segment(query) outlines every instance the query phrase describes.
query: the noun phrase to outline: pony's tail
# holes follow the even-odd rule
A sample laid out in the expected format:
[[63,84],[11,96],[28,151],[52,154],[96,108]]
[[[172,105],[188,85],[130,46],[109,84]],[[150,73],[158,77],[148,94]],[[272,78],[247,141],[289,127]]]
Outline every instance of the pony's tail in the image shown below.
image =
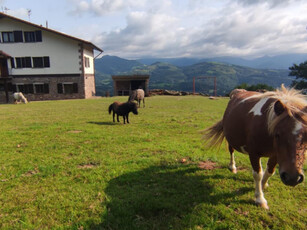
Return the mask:
[[203,139],[205,139],[206,143],[207,146],[210,147],[218,146],[219,147],[222,143],[225,136],[224,137],[223,126],[223,120],[221,120],[215,124],[202,132],[204,135],[203,134]]
[[109,110],[109,114],[111,114],[113,108],[113,104],[112,103],[109,107],[108,112]]

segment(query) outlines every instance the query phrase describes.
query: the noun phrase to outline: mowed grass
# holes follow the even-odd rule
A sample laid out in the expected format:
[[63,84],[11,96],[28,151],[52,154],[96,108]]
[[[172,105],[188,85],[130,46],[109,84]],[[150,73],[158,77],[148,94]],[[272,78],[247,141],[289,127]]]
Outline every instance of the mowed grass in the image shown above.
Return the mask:
[[[155,96],[146,99],[146,108],[139,108],[139,116],[130,115],[130,124],[114,123],[107,111],[109,104],[115,101],[125,101],[127,97],[119,97],[83,100],[32,102],[26,105],[0,105],[0,229],[7,229],[237,229],[306,229],[307,219],[306,183],[293,188],[282,185],[278,173],[270,179],[270,187],[264,192],[271,210],[263,210],[254,204],[254,184],[248,157],[236,152],[236,160],[239,171],[236,175],[227,170],[229,155],[224,144],[220,149],[207,150],[204,145],[199,131],[220,120],[229,99],[210,100],[205,97],[192,96],[182,97]],[[212,168],[207,168],[198,164],[205,161],[215,162]],[[267,163],[264,159],[263,166]]]

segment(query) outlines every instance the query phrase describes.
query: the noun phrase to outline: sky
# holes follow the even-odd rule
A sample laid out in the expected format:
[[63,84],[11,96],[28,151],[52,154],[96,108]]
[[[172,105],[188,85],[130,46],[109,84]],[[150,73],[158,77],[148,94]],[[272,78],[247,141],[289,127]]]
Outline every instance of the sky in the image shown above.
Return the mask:
[[128,59],[149,58],[176,58],[180,57],[201,58],[228,56],[247,58],[261,57],[266,55],[271,56],[292,53],[307,53],[307,1],[302,0],[167,0],[0,0],[0,11],[45,27],[47,21],[49,28],[89,41],[104,50],[103,55],[113,55]]

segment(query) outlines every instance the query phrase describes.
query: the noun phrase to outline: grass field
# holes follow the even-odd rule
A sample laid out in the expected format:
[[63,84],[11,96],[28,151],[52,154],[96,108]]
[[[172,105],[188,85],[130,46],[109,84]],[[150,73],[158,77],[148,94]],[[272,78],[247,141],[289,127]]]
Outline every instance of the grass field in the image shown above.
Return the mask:
[[[108,105],[115,100],[126,101],[127,97],[121,97],[81,100],[33,102],[26,105],[0,105],[0,229],[7,229],[163,229],[307,229],[307,193],[305,183],[294,188],[283,185],[278,174],[270,179],[270,187],[264,192],[271,210],[263,210],[254,204],[254,184],[248,157],[236,152],[238,171],[236,175],[227,170],[229,155],[224,145],[219,149],[208,150],[204,146],[199,132],[220,119],[227,104],[228,99],[211,100],[198,96],[177,97],[157,96],[146,98],[146,108],[140,108],[138,116],[130,114],[130,124],[112,123],[112,117],[107,112]],[[211,168],[199,162],[212,162]]]

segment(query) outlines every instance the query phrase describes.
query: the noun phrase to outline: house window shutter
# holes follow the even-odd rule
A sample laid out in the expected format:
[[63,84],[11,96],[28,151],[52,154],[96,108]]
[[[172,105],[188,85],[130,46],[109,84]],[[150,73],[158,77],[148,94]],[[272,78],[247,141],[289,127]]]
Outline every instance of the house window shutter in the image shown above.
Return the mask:
[[44,85],[44,92],[45,94],[49,94],[49,85],[50,84],[46,83]]
[[33,84],[29,84],[28,86],[28,90],[30,94],[33,94],[34,93],[34,89]]
[[11,87],[11,91],[16,92],[17,92],[17,88],[15,84],[12,84]]
[[57,85],[57,89],[59,94],[63,94],[63,90],[62,83],[58,83]]
[[73,93],[78,93],[78,83],[73,83]]
[[22,31],[13,31],[14,35],[14,42],[23,42],[23,36]]
[[25,84],[24,87],[24,93],[27,94],[29,93],[29,88],[27,84]]
[[36,30],[38,31],[35,31],[36,42],[42,42],[42,32],[40,30]]
[[11,63],[11,68],[15,68],[15,63],[14,58],[12,58],[10,59]]
[[43,56],[44,67],[50,67],[50,61],[49,56],[45,56],[44,58]]
[[[8,91],[13,92],[17,91],[16,90],[15,88],[14,90],[14,85],[12,83],[8,83]],[[16,89],[16,86],[15,87]]]
[[25,57],[25,66],[23,67],[31,68],[32,66],[32,64],[31,57]]

